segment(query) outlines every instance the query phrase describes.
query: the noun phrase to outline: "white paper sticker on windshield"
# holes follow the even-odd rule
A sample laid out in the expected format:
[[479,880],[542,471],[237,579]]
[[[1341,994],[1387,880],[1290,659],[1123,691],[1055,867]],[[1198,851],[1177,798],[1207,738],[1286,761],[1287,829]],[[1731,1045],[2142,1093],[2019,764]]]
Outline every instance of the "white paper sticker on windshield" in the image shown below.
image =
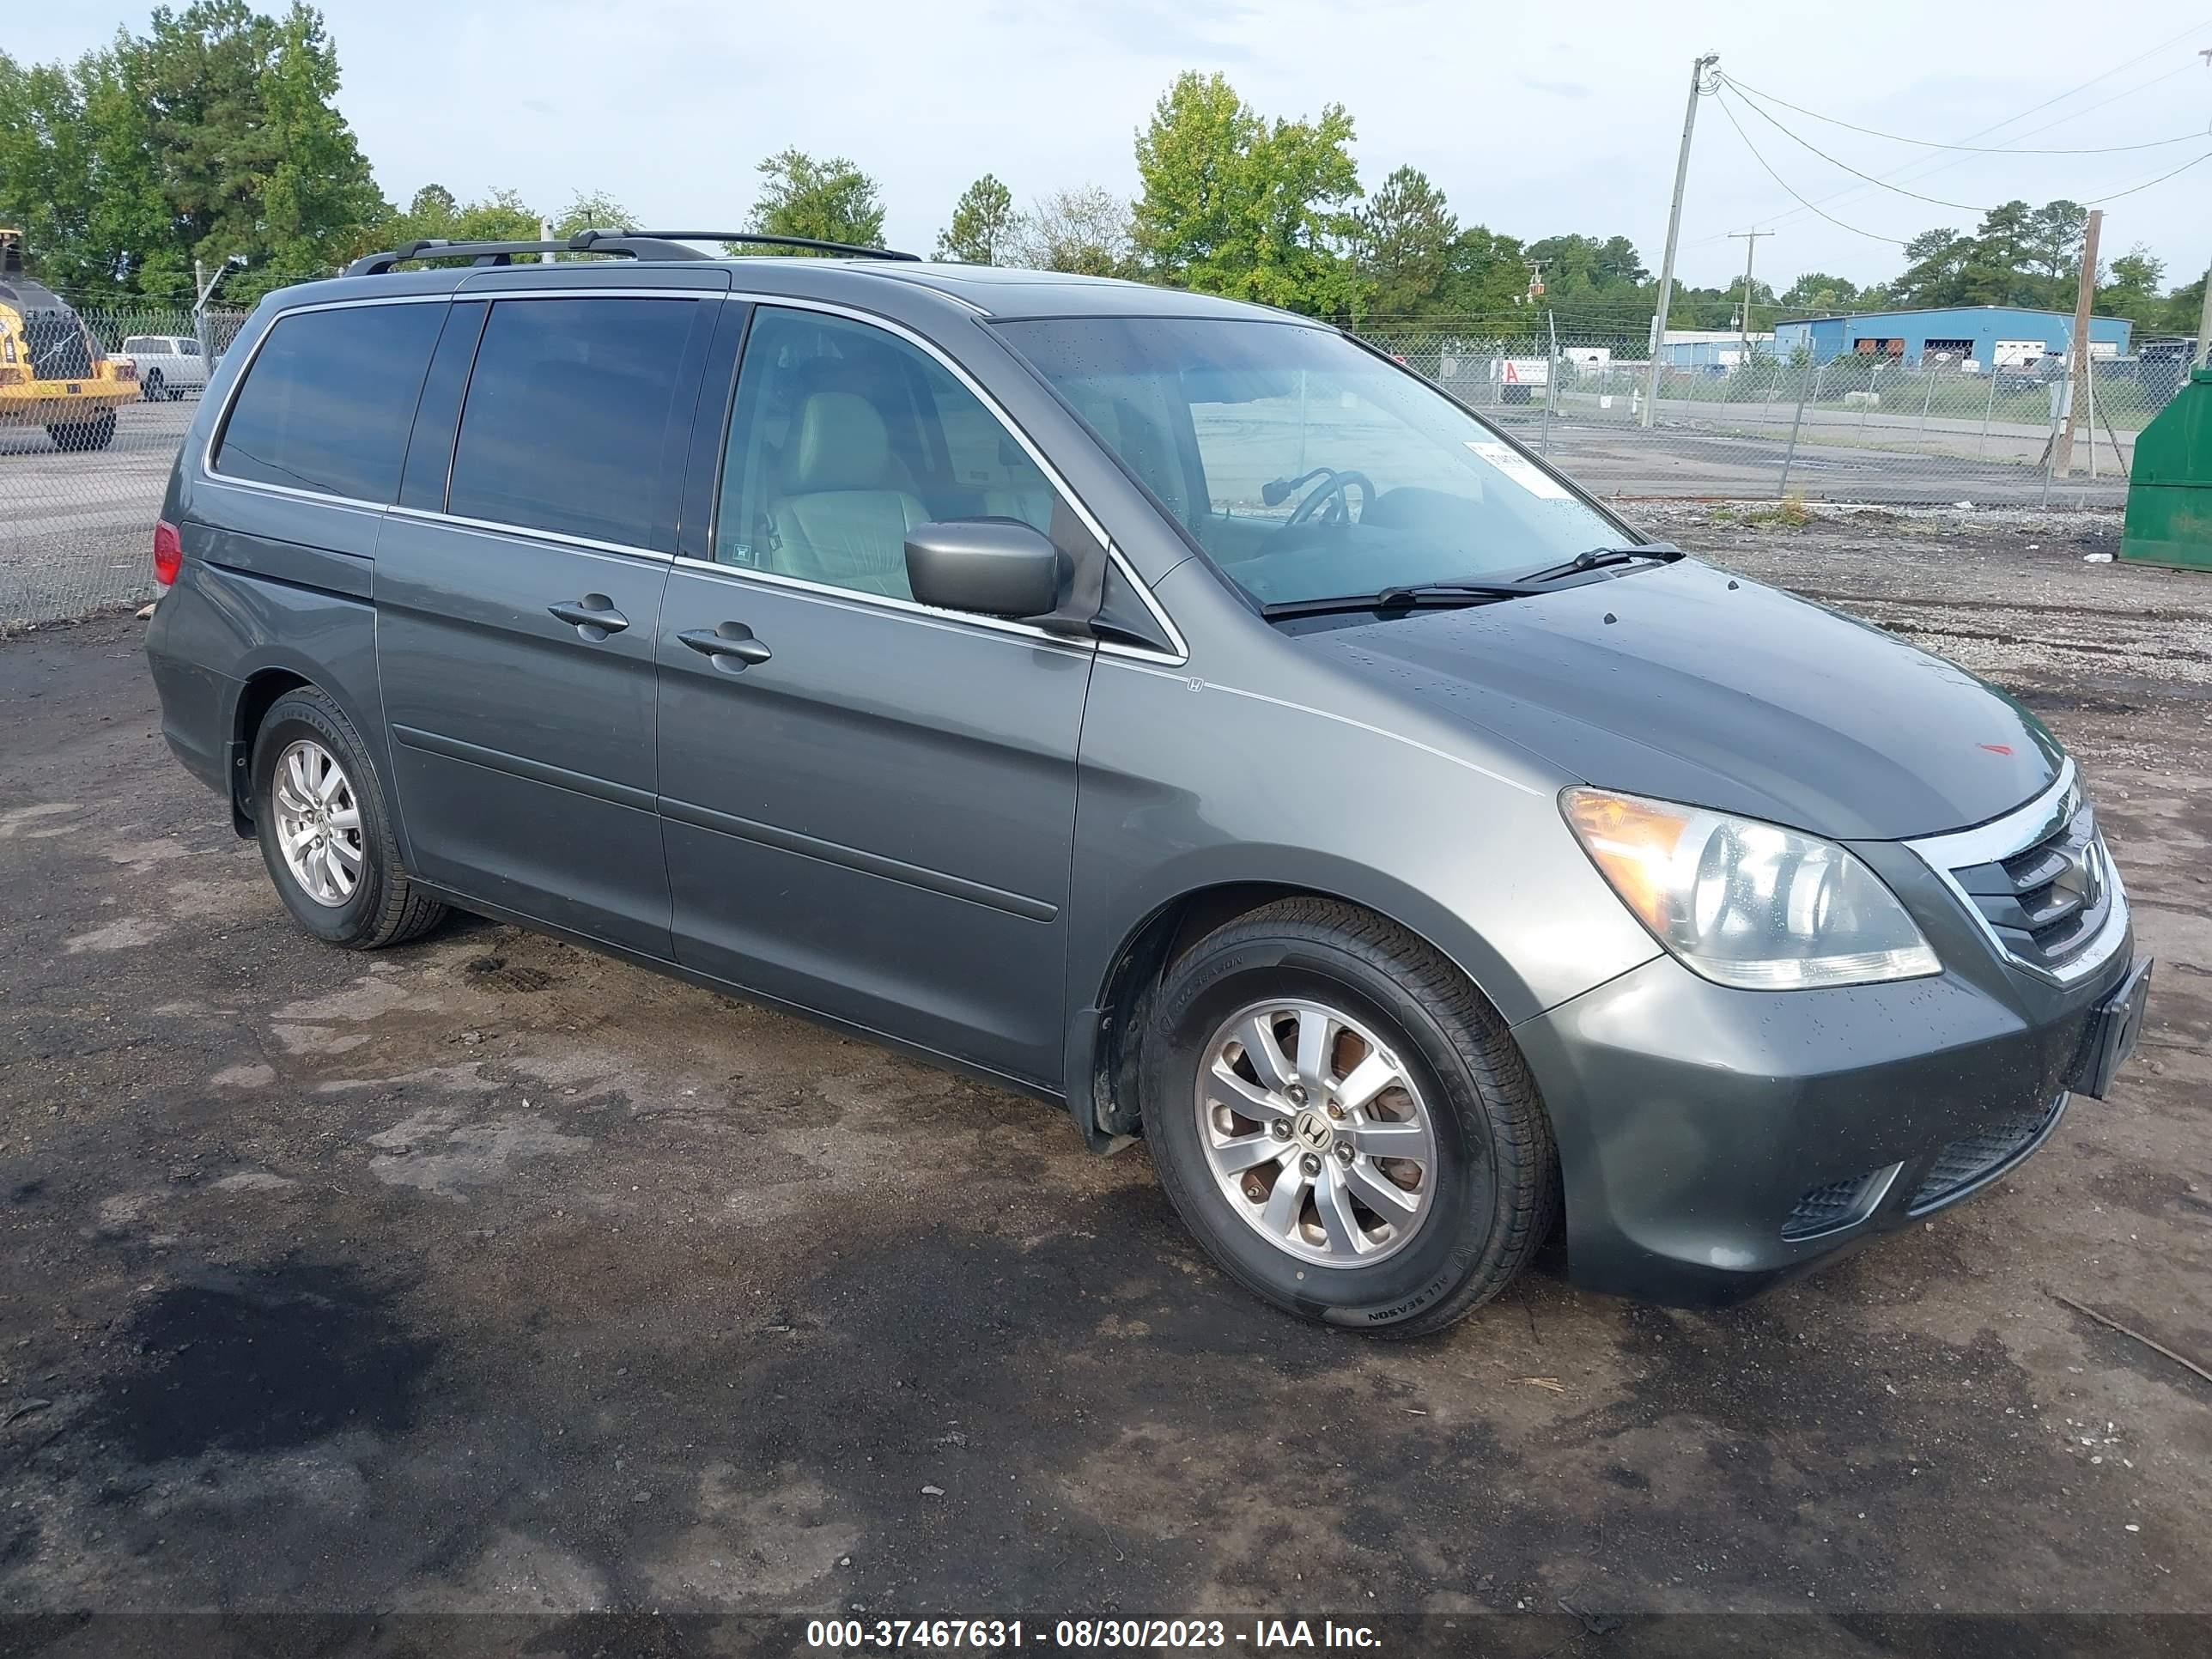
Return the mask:
[[1539,498],[1546,500],[1571,500],[1570,494],[1560,483],[1507,444],[1497,441],[1466,441],[1466,447],[1474,454]]

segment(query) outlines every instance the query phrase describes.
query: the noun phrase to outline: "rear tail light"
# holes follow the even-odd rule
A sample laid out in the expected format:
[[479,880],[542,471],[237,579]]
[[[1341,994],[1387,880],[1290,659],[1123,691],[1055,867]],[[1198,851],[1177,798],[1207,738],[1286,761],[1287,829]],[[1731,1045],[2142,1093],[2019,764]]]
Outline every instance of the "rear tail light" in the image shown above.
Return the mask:
[[23,383],[23,376],[21,369],[18,368],[0,366],[0,386],[17,385]]
[[179,575],[182,556],[180,538],[175,526],[165,520],[157,522],[153,538],[153,570],[157,581],[165,587],[173,585]]
[[127,360],[110,360],[114,371],[115,378],[119,381],[136,382],[138,377],[135,363]]

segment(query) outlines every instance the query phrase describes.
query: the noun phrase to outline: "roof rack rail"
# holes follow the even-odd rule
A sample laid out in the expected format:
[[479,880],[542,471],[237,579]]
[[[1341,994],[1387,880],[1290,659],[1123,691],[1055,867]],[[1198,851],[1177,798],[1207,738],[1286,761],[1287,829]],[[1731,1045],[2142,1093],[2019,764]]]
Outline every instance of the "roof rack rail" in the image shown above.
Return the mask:
[[918,263],[922,257],[912,252],[866,245],[858,245],[811,238],[743,231],[649,230],[620,234],[666,241],[687,242],[706,240],[800,248],[855,257]]
[[918,260],[918,254],[805,238],[746,232],[705,231],[623,231],[586,229],[563,240],[459,243],[444,239],[420,240],[357,258],[343,273],[349,276],[385,275],[403,261],[465,259],[478,266],[506,266],[519,254],[597,253],[657,260],[689,260],[712,258],[685,243],[709,240],[801,248],[854,257],[908,261]]

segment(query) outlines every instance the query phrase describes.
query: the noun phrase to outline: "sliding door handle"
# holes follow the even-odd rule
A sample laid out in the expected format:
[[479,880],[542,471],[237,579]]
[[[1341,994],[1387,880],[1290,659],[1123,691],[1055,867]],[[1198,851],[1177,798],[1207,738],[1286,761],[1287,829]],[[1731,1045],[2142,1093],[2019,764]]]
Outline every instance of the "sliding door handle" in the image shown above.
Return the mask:
[[575,627],[585,640],[596,642],[628,628],[629,620],[613,606],[612,601],[604,594],[590,593],[579,601],[560,602],[547,605],[547,612],[556,618]]
[[772,654],[769,647],[753,635],[750,629],[741,623],[725,622],[714,630],[696,629],[680,632],[677,637],[688,647],[714,660],[716,665],[733,671],[769,661]]

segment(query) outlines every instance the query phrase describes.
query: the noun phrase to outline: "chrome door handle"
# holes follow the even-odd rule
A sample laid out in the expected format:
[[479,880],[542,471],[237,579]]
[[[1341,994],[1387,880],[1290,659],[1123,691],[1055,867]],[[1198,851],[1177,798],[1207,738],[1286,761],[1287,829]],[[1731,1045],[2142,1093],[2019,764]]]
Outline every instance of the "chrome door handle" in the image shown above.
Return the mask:
[[546,610],[555,618],[574,626],[584,639],[596,642],[628,628],[629,620],[613,606],[612,601],[604,594],[588,593],[580,601],[560,602],[547,605]]
[[750,629],[741,623],[725,622],[714,630],[696,629],[680,632],[677,637],[687,647],[735,671],[742,667],[767,662],[772,655],[770,649],[753,635]]

